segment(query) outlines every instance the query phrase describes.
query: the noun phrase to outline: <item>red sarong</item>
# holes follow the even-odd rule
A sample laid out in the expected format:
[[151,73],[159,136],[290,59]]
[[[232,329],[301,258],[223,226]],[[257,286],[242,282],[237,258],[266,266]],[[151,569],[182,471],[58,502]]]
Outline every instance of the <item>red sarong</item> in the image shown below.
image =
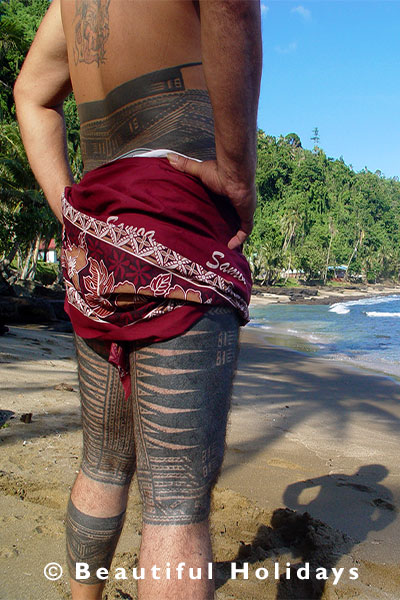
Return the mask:
[[79,183],[65,189],[62,205],[64,225],[62,255],[62,264],[66,290],[65,308],[78,335],[86,339],[95,338],[110,341],[110,360],[119,367],[126,393],[129,394],[129,379],[122,343],[136,340],[150,343],[165,340],[184,333],[202,316],[209,306],[229,306],[236,309],[243,325],[248,321],[248,307],[251,291],[251,278],[248,263],[240,250],[228,250],[227,243],[239,228],[238,216],[227,198],[211,194],[198,179],[175,170],[165,158],[125,158],[92,170]]

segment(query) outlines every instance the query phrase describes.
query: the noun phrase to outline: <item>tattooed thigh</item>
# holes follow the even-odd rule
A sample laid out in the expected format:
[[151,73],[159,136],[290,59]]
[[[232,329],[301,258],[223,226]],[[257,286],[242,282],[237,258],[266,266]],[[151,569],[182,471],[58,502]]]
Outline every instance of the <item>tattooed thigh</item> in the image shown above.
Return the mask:
[[90,340],[85,340],[75,335],[78,364],[78,370],[81,398],[83,437],[83,447],[82,470],[86,476],[100,482],[121,485],[125,485],[130,482],[135,470],[135,451],[132,403],[126,400],[124,392],[117,369],[107,361],[108,349],[106,344]]
[[230,403],[231,388],[237,360],[238,338],[238,321],[234,312],[228,309],[211,309],[198,323],[182,336],[164,342],[133,350],[130,354],[137,462],[138,481],[143,503],[143,518],[145,522],[156,525],[169,524],[188,524],[204,520],[209,515],[211,490],[218,477],[224,455],[226,426]]

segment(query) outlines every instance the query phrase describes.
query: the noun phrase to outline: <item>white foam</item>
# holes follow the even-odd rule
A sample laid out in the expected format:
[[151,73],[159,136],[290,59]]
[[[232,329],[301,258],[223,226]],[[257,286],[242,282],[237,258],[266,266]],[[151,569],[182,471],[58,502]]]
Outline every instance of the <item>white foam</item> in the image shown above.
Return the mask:
[[358,356],[351,356],[341,353],[325,355],[324,358],[335,361],[345,362],[351,365],[367,369],[374,372],[380,372],[388,376],[400,377],[400,370],[398,362],[386,360],[380,357],[366,354]]
[[313,343],[317,343],[321,345],[325,345],[329,342],[327,342],[327,338],[324,338],[315,334],[309,334],[306,339]]
[[350,300],[350,301],[335,303],[330,306],[333,307],[340,305],[346,306],[365,305],[378,304],[387,302],[400,301],[400,297],[399,293],[394,295],[380,296],[375,296],[367,298],[362,298],[355,300]]
[[364,313],[369,317],[400,317],[400,313],[398,312],[384,312],[370,311]]
[[254,321],[250,321],[247,325],[247,327],[253,327],[259,329],[270,330],[271,328],[271,326],[266,325],[259,323],[261,322]]
[[334,312],[338,314],[347,314],[351,311],[349,307],[356,306],[367,306],[390,302],[400,301],[400,295],[394,295],[382,296],[378,296],[367,298],[363,298],[356,300],[352,300],[345,302],[339,302],[331,305],[328,312]]
[[333,312],[339,314],[348,314],[350,311],[350,309],[346,307],[347,306],[343,303],[336,303],[338,304],[331,305],[330,309],[329,307],[329,312]]

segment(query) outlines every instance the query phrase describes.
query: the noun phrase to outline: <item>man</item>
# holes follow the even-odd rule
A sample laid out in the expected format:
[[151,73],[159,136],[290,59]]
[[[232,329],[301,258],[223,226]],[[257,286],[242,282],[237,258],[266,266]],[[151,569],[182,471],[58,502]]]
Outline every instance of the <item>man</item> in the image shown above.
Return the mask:
[[[210,493],[221,466],[231,386],[235,365],[239,322],[246,322],[251,283],[241,246],[251,230],[255,205],[256,121],[261,65],[260,12],[258,0],[52,0],[15,85],[15,99],[22,136],[33,171],[63,229],[63,264],[67,293],[66,305],[75,330],[81,396],[84,444],[82,466],[71,493],[67,518],[67,553],[73,600],[102,598],[103,581],[96,577],[96,569],[109,567],[122,528],[130,481],[136,468],[143,504],[143,526],[139,567],[145,568],[145,577],[138,582],[139,599],[213,599],[214,583],[207,575],[212,558],[208,522]],[[80,183],[74,183],[67,157],[62,102],[73,88],[81,122],[81,146],[86,174]],[[89,564],[90,577],[80,581],[75,566],[79,561]],[[187,567],[201,568],[201,579],[189,579]],[[150,574],[153,564],[160,568],[157,579]]]

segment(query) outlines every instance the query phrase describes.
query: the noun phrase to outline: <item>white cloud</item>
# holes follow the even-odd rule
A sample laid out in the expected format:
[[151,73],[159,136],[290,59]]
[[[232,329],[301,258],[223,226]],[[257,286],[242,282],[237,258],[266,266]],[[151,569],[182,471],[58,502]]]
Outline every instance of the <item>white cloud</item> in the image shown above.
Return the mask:
[[303,19],[307,21],[311,19],[311,11],[303,6],[301,5],[300,5],[290,10],[292,13],[296,13],[300,15]]
[[269,5],[268,7],[265,3],[261,3],[261,14],[263,15],[267,14],[269,10]]
[[279,54],[289,54],[295,52],[297,48],[297,44],[296,42],[292,42],[286,46],[277,46],[273,49]]

